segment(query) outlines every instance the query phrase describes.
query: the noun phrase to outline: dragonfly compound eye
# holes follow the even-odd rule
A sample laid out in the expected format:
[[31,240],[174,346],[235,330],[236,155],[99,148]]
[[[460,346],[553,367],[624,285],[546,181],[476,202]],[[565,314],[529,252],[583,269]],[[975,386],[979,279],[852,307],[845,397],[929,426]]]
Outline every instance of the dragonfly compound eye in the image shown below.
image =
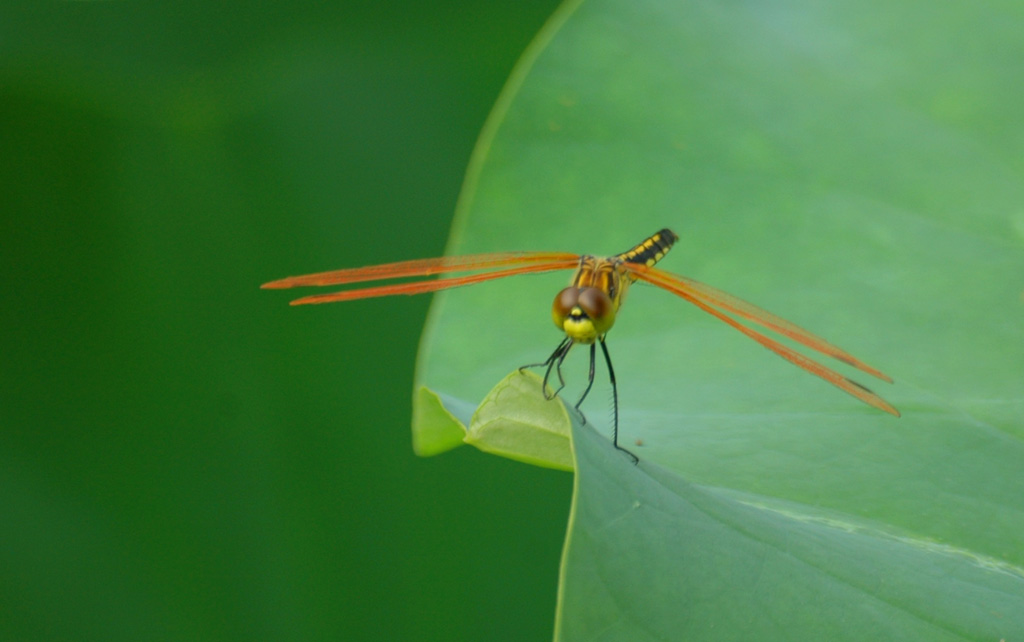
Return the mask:
[[582,289],[579,293],[578,298],[578,305],[589,318],[596,321],[603,319],[613,313],[613,304],[607,293],[600,289],[591,287]]
[[555,298],[552,307],[552,316],[555,324],[561,331],[564,327],[565,320],[572,314],[573,308],[577,307],[580,289],[573,287],[567,287],[560,292]]
[[581,290],[578,297],[578,306],[591,321],[595,331],[599,337],[611,328],[615,320],[615,309],[612,300],[604,290],[598,288],[590,287]]

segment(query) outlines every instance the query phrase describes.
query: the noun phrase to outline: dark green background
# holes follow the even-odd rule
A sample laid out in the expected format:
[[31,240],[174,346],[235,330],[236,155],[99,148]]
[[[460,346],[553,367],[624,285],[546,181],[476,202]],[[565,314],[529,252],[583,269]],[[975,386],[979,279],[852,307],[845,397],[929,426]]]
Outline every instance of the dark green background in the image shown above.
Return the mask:
[[435,459],[419,460],[410,452],[410,396],[415,352],[429,297],[416,297],[299,309],[286,306],[287,294],[258,290],[259,283],[291,274],[441,254],[469,151],[516,58],[558,3],[437,0],[427,3],[348,2],[313,8],[287,2],[194,4],[71,3],[0,9],[0,226],[3,349],[0,378],[0,640],[547,639],[551,634],[559,560],[572,482],[567,474],[533,468],[464,448]]

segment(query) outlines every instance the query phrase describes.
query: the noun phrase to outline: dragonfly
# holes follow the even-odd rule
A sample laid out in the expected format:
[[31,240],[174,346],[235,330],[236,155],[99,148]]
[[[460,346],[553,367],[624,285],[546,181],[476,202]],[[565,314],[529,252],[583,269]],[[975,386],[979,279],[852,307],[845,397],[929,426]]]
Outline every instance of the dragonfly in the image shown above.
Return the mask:
[[[627,251],[608,257],[556,252],[503,252],[411,260],[290,277],[262,284],[264,290],[311,286],[331,286],[468,272],[460,275],[372,286],[306,296],[291,301],[291,305],[319,304],[397,295],[412,295],[450,289],[523,274],[575,269],[569,286],[558,292],[552,305],[552,320],[564,337],[546,361],[522,367],[546,367],[543,383],[544,396],[550,401],[566,386],[561,367],[575,344],[589,345],[589,371],[587,384],[575,407],[577,412],[593,386],[595,376],[596,346],[600,346],[609,376],[613,405],[612,444],[636,458],[618,443],[618,394],[615,375],[606,341],[631,284],[640,281],[655,285],[698,307],[791,363],[819,377],[866,404],[898,417],[900,411],[868,388],[764,333],[764,329],[891,384],[893,379],[836,346],[786,320],[730,294],[687,277],[677,275],[654,267],[680,238],[669,229],[662,229]],[[552,392],[548,384],[553,371],[560,385]]]

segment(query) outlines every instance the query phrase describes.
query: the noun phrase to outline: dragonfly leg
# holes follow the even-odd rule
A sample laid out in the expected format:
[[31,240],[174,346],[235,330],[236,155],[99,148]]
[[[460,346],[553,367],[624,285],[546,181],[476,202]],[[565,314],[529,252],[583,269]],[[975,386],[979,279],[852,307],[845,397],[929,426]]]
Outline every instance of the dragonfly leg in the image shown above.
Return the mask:
[[590,344],[590,351],[589,367],[588,378],[588,382],[586,387],[576,404],[575,403],[575,408],[580,415],[584,424],[586,424],[586,418],[580,409],[581,405],[589,393],[593,385],[595,376],[596,347],[595,344]]
[[[549,400],[553,399],[565,386],[565,381],[562,372],[562,365],[573,343],[571,339],[567,337],[552,356],[552,362],[549,366],[544,380],[545,388],[545,397]],[[547,382],[553,366],[559,379],[559,386],[552,395],[548,396],[546,392],[547,388]]]
[[[639,459],[637,456],[628,450],[618,445],[617,441],[618,427],[618,413],[617,386],[614,371],[610,357],[604,338],[602,336],[599,340],[605,359],[609,374],[609,379],[611,384],[613,401],[613,446],[629,455],[633,460],[634,464],[638,463]],[[593,345],[592,347],[591,380],[593,379]]]
[[[569,337],[565,337],[556,348],[545,362],[524,365],[519,368],[520,373],[527,368],[542,367],[546,368],[543,380],[543,389],[545,398],[549,400],[553,399],[565,387],[565,382],[561,370],[561,365],[568,353],[573,343]],[[559,379],[559,387],[550,396],[548,393],[548,384],[552,370],[555,370]]]

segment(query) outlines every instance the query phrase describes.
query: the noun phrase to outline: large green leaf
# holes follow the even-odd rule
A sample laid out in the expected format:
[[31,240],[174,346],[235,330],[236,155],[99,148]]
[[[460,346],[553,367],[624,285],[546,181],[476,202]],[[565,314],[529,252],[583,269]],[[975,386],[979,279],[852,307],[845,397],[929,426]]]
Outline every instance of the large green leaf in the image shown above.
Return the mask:
[[[588,470],[579,456],[575,515],[567,546],[559,631],[569,639],[667,637],[684,609],[689,637],[783,639],[836,638],[844,620],[865,623],[846,635],[851,639],[989,639],[1024,634],[1024,158],[1024,95],[1018,64],[1024,57],[1024,6],[996,1],[947,4],[872,1],[745,3],[598,0],[566,4],[523,59],[490,120],[470,169],[450,248],[452,252],[530,249],[611,254],[668,225],[683,238],[661,266],[721,287],[827,337],[893,377],[896,386],[872,385],[905,413],[900,420],[878,412],[799,370],[675,297],[652,288],[634,287],[609,341],[619,381],[621,443],[669,471],[638,478],[624,455]],[[479,400],[514,367],[543,360],[559,340],[547,310],[566,275],[539,275],[501,281],[438,295],[421,347],[418,416],[432,415],[435,440],[420,451],[438,451],[462,440]],[[641,505],[663,496],[664,519],[608,528],[608,515],[625,517],[623,492]],[[582,410],[607,435],[601,379]],[[566,364],[571,400],[586,377],[585,351]],[[616,589],[603,600],[581,599],[599,589]],[[704,549],[714,561],[696,565],[690,557]],[[595,558],[630,560],[597,569]],[[686,543],[686,555],[657,543]]]
[[1024,604],[1019,571],[1003,562],[951,547],[892,532],[870,523],[756,495],[691,484],[654,464],[632,467],[592,431],[577,425],[574,435],[578,470],[570,537],[563,561],[563,588],[558,637],[567,640],[920,640],[1010,640],[1019,634]]

